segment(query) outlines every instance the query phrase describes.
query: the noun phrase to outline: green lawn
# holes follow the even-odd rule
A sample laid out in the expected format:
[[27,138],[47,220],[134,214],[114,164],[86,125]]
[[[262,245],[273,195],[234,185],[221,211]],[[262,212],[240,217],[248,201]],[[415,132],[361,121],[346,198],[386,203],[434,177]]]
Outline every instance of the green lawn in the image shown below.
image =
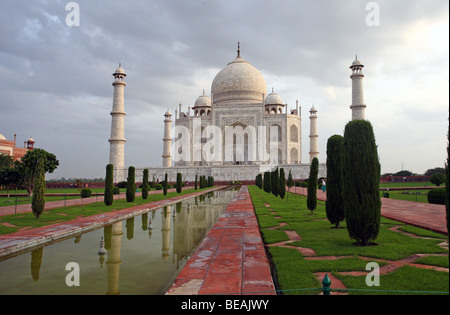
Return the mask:
[[[442,235],[417,228],[413,228],[402,223],[382,218],[380,232],[375,246],[356,246],[349,237],[343,221],[343,228],[338,230],[333,228],[326,218],[325,203],[318,201],[318,207],[312,216],[306,206],[306,197],[292,194],[283,200],[266,193],[255,186],[249,186],[249,188],[265,243],[270,244],[288,240],[284,230],[292,230],[302,237],[301,241],[290,243],[290,245],[311,248],[320,256],[349,256],[351,257],[335,260],[308,260],[299,252],[293,249],[277,247],[267,247],[275,267],[277,280],[284,294],[315,294],[321,292],[316,290],[300,290],[306,288],[321,288],[321,284],[313,274],[317,272],[325,272],[333,274],[341,280],[347,288],[364,290],[373,289],[366,286],[364,277],[346,276],[340,275],[338,271],[364,271],[367,263],[373,258],[380,266],[384,264],[377,259],[390,260],[398,260],[418,253],[425,254],[447,254],[444,258],[432,258],[427,260],[428,264],[440,266],[448,259],[448,251],[438,246],[446,237]],[[380,287],[374,288],[381,290],[412,291],[430,291],[449,292],[449,273],[425,270],[407,266],[398,269],[393,273],[381,276]],[[389,230],[388,228],[399,225],[410,233],[419,235],[424,234],[431,239],[413,238],[403,234]],[[362,292],[370,294],[394,294],[402,292],[388,292],[350,291],[349,294],[362,294]],[[279,226],[281,222],[288,225],[271,230],[266,229]],[[358,257],[368,257],[368,261]]]
[[[429,190],[408,190],[394,191],[390,190],[389,193],[389,198],[393,199],[409,201],[425,203],[428,203],[428,199],[427,195]],[[383,197],[383,192],[381,192],[379,196]]]

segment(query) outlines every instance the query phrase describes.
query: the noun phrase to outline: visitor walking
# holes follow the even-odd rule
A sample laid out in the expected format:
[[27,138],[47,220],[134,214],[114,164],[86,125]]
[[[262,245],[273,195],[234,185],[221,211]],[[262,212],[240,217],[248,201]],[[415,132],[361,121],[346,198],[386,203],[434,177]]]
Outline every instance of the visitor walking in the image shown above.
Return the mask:
[[322,179],[322,184],[321,188],[325,194],[326,191],[326,183],[324,179]]

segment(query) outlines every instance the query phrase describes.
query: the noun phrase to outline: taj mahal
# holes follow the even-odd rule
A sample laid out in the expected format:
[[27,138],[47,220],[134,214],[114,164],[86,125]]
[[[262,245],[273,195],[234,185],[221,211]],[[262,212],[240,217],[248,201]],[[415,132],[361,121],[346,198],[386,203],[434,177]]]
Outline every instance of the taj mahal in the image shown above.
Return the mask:
[[[169,181],[176,181],[176,173],[182,173],[184,181],[194,181],[196,175],[213,176],[216,182],[243,181],[254,180],[258,174],[271,170],[275,167],[284,168],[286,173],[291,172],[294,179],[304,179],[309,177],[310,165],[313,158],[318,158],[318,110],[313,105],[309,111],[309,157],[302,157],[302,121],[301,108],[297,100],[295,109],[289,110],[281,97],[272,89],[268,95],[265,78],[256,68],[242,57],[238,43],[237,57],[217,73],[211,85],[211,94],[206,96],[205,91],[196,99],[193,107],[182,108],[180,103],[174,111],[174,115],[169,109],[163,114],[164,134],[162,146],[162,166],[156,167],[148,166],[136,167],[136,182],[142,181],[143,169],[149,169],[149,178],[162,180],[167,172]],[[128,175],[128,166],[125,166],[125,113],[124,90],[126,86],[124,69],[119,65],[114,74],[114,89],[111,130],[109,163],[114,165],[114,182],[125,181]],[[363,92],[363,64],[356,58],[351,65],[352,95],[352,119],[365,119],[365,107]],[[326,163],[319,163],[319,177],[326,177]]]

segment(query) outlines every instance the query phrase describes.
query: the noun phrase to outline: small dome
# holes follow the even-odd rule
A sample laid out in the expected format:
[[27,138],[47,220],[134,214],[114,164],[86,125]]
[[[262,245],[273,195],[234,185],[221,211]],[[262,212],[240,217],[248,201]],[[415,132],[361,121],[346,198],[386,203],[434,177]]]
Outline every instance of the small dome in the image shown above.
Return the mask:
[[6,139],[1,133],[0,136],[0,140],[6,140]]
[[121,66],[121,64],[119,64],[119,66],[115,71],[113,75],[120,74],[124,75],[125,77],[126,75],[124,70]]
[[172,116],[172,115],[169,109],[168,109],[166,113],[165,112],[164,116]]
[[283,105],[283,101],[281,97],[276,93],[272,90],[272,94],[271,92],[266,98],[265,101],[265,105]]
[[195,107],[210,107],[211,105],[211,98],[210,100],[209,96],[205,95],[205,93],[203,90],[203,95],[199,96],[195,102],[194,108]]
[[351,67],[356,66],[363,66],[363,64],[358,60],[357,55],[355,59],[353,62]]
[[27,143],[31,143],[29,144],[34,143],[36,142],[30,137],[27,142]]

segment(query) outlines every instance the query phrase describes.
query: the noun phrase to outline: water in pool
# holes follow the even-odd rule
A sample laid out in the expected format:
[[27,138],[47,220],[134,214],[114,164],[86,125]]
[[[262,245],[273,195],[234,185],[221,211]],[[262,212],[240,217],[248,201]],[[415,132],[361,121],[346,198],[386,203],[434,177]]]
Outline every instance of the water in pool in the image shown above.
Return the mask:
[[[47,295],[68,294],[143,294],[156,295],[165,293],[209,230],[220,216],[234,196],[236,192],[231,190],[223,190],[214,192],[169,206],[126,220],[46,246],[42,246],[17,256],[0,260],[0,294],[42,294]],[[105,255],[98,254],[103,240]],[[79,271],[70,264],[72,261]]]

